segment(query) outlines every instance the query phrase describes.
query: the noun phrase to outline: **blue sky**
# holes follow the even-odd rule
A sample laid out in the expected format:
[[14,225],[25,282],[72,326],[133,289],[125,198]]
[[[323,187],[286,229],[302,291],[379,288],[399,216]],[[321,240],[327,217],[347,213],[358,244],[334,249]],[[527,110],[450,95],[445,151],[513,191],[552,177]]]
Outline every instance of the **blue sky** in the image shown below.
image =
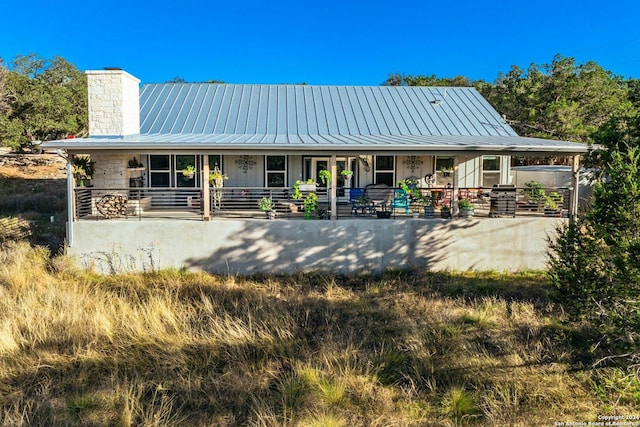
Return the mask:
[[99,1],[3,0],[0,33],[0,57],[8,60],[19,54],[34,52],[44,57],[62,56],[82,70],[120,67],[141,79],[143,83],[162,82],[178,76],[190,81],[222,80],[231,83],[286,83],[378,85],[391,73],[436,75],[440,77],[466,76],[471,79],[495,80],[499,72],[508,72],[513,64],[525,68],[531,63],[549,63],[555,54],[573,57],[580,63],[593,60],[616,75],[640,78],[640,1],[601,1],[469,1],[437,2],[406,0],[393,2],[376,0],[328,0],[313,2],[283,0],[261,1],[213,1],[195,0],[167,1],[111,0]]

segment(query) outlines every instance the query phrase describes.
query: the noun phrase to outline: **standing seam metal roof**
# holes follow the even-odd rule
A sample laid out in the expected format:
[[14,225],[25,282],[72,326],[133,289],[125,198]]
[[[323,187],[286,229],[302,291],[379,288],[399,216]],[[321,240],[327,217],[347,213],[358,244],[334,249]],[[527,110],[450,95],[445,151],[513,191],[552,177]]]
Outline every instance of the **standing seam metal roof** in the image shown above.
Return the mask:
[[474,88],[453,87],[328,86],[285,85],[185,84],[144,84],[140,94],[140,135],[96,137],[44,142],[44,147],[72,149],[126,149],[165,150],[169,149],[284,150],[333,150],[366,152],[395,150],[425,152],[486,152],[585,153],[589,148],[584,144],[543,139],[519,137],[516,133]]
[[446,136],[516,136],[516,134],[474,88],[446,87],[330,86],[203,84],[150,84],[142,87],[140,96],[141,108],[141,134],[191,135],[195,134],[274,135],[290,136],[313,135],[333,135]]

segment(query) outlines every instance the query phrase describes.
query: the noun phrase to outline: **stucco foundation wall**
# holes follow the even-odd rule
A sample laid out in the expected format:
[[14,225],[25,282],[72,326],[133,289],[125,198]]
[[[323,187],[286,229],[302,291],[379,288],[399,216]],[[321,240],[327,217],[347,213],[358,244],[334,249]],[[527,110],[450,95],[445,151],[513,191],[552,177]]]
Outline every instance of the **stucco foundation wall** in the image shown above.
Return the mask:
[[170,220],[166,221],[82,221],[74,223],[74,245],[67,250],[82,266],[105,273],[146,270],[172,267],[226,274],[249,274],[261,272],[288,273],[299,271],[319,270],[338,273],[377,272],[390,268],[424,267],[434,270],[486,270],[515,271],[529,269],[546,269],[546,239],[561,219],[534,218],[530,219],[484,219],[430,220],[399,219],[391,220],[345,220],[333,221],[311,220],[215,220],[210,222]]

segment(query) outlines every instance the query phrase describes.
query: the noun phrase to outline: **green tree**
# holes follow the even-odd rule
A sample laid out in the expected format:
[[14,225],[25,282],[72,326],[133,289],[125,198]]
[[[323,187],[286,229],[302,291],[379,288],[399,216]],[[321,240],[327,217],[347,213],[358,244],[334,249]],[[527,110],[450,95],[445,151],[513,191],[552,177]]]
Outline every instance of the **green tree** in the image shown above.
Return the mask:
[[386,86],[431,86],[468,87],[472,86],[472,82],[467,78],[463,76],[456,76],[452,78],[441,78],[434,75],[429,76],[425,75],[402,75],[398,73],[390,74],[386,80],[382,84]]
[[590,142],[590,137],[611,118],[627,115],[634,108],[628,97],[628,86],[625,81],[591,61],[581,64],[576,64],[574,58],[564,57],[557,55],[550,64],[539,65],[533,64],[525,71],[514,65],[507,74],[500,75],[493,85],[478,85],[479,89],[485,98],[501,113],[506,115],[509,122],[520,135],[586,142]]
[[559,229],[558,238],[550,242],[549,253],[550,266],[549,275],[572,319],[584,322],[597,333],[591,348],[597,348],[600,356],[625,355],[625,360],[636,366],[640,360],[640,128],[637,117],[633,116],[624,119],[612,119],[595,135],[595,139],[607,148],[590,157],[598,161],[607,177],[595,184],[591,210]]
[[0,117],[4,116],[8,113],[9,109],[9,96],[7,86],[7,79],[8,71],[3,63],[2,58],[0,58]]
[[17,56],[8,69],[4,69],[8,107],[0,117],[0,137],[2,144],[18,149],[29,147],[35,140],[48,140],[64,138],[70,134],[84,135],[87,130],[87,87],[85,75],[74,66],[62,58],[56,56],[49,61],[32,54],[24,56]]

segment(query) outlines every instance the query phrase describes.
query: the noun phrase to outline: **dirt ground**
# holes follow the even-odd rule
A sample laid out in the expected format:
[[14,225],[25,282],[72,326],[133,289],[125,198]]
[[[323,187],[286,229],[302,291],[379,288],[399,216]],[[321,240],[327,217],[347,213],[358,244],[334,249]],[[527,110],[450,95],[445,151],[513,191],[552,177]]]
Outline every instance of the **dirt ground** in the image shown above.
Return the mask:
[[7,149],[0,146],[0,243],[6,240],[25,239],[36,245],[45,246],[55,253],[61,250],[65,236],[66,212],[66,160],[54,152],[39,154],[20,154],[12,153]]
[[66,160],[56,153],[30,154],[19,154],[11,153],[6,149],[0,147],[0,177],[5,178],[40,179],[66,179]]

